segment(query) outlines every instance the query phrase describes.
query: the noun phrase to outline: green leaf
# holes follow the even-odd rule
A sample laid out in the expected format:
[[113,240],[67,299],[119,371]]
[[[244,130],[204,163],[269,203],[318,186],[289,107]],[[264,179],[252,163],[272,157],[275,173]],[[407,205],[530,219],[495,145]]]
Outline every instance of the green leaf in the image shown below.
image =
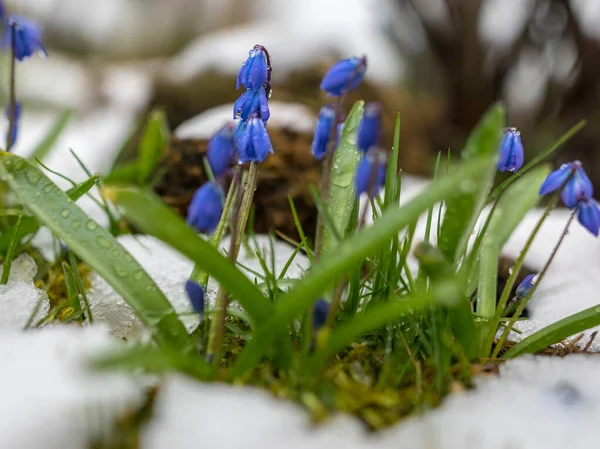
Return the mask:
[[70,121],[74,114],[74,110],[68,110],[61,114],[58,118],[55,123],[39,144],[37,146],[29,157],[30,160],[43,159],[48,154]]
[[[331,180],[330,195],[328,205],[329,215],[332,220],[332,224],[343,239],[348,233],[348,229],[353,215],[356,199],[354,180],[360,157],[360,153],[356,146],[356,136],[359,122],[362,116],[364,101],[357,101],[353,107],[344,123],[339,145],[335,152],[331,172]],[[337,246],[337,239],[328,225],[323,232],[323,238],[322,255],[330,252]]]
[[0,152],[0,176],[8,185],[21,203],[37,217],[39,221],[49,227],[57,237],[65,242],[71,250],[109,282],[133,309],[145,324],[156,330],[155,336],[160,343],[171,343],[183,348],[193,345],[193,341],[176,315],[171,305],[157,286],[139,264],[118,242],[108,231],[86,215],[75,203],[38,168],[26,160],[10,153]]
[[66,191],[66,193],[72,201],[76,201],[84,195],[89,192],[89,190],[99,182],[100,178],[100,174],[94,174],[85,181],[77,185]]
[[138,178],[138,161],[129,161],[131,162],[126,162],[114,168],[110,173],[103,177],[103,182],[108,183],[116,183],[137,182]]
[[519,355],[527,353],[535,353],[574,335],[596,326],[600,325],[600,304],[562,319],[536,332],[522,340],[502,355],[502,358],[513,358]]
[[0,284],[7,284],[9,277],[12,263],[15,253],[17,245],[19,241],[19,230],[21,223],[22,218],[23,217],[19,216],[16,223],[12,233],[12,238],[7,252],[5,258],[4,262],[1,276],[0,280]]
[[156,110],[151,113],[143,135],[141,139],[137,164],[138,180],[143,186],[155,169],[163,154],[163,152],[170,138],[168,125],[164,111]]
[[134,223],[141,230],[165,242],[195,262],[200,269],[219,281],[231,295],[236,298],[256,323],[264,322],[267,317],[272,313],[272,305],[260,292],[235,266],[215,248],[196,234],[193,229],[186,225],[182,218],[177,215],[172,211],[153,194],[140,188],[132,186],[126,186],[106,185],[102,190],[104,196],[122,208],[126,217]]
[[337,281],[339,277],[352,271],[368,257],[383,247],[404,228],[416,222],[419,216],[433,204],[444,199],[457,189],[462,182],[472,182],[490,162],[490,157],[473,159],[443,178],[430,184],[420,195],[403,206],[391,205],[373,225],[349,237],[337,246],[334,252],[325,255],[313,266],[304,279],[298,282],[294,288],[280,299],[267,322],[257,328],[255,334],[242,353],[230,373],[234,378],[241,375],[256,365],[273,342],[284,332],[291,321],[309,308],[314,301]]
[[134,346],[107,353],[93,358],[89,363],[93,369],[108,370],[122,370],[126,371],[143,369],[147,372],[160,374],[175,370],[181,371],[186,374],[201,380],[210,380],[212,375],[211,366],[198,357],[191,357],[174,350],[167,348],[158,348],[154,346]]
[[537,203],[539,199],[539,189],[549,172],[549,167],[542,166],[530,172],[509,187],[500,198],[494,210],[482,241],[482,246],[479,259],[480,269],[477,308],[477,313],[484,317],[493,317],[496,311],[498,262],[502,248],[525,216]]
[[[21,217],[21,221],[20,225],[18,229],[17,241],[19,241],[24,237],[31,234],[35,233],[39,228],[39,224],[36,218],[32,216],[22,215],[24,216],[19,215],[17,218]],[[8,249],[10,245],[14,235],[14,231],[17,227],[15,220],[15,223],[4,231],[0,236],[0,253],[4,254]]]
[[[447,200],[446,212],[444,218],[439,239],[439,246],[445,256],[451,261],[456,262],[464,252],[469,238],[484,204],[492,184],[495,171],[495,159],[488,159],[488,166],[483,167],[478,177],[469,182],[464,182],[457,186],[456,193]],[[505,124],[505,109],[500,105],[494,105],[486,114],[469,137],[462,153],[463,160],[467,160],[481,156],[491,156],[497,153]]]

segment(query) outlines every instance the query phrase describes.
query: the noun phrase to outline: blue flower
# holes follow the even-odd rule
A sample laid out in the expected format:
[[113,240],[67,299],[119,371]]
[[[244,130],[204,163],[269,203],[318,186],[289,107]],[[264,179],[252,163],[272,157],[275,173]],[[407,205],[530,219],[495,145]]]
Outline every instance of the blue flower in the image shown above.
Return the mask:
[[531,274],[527,276],[526,276],[517,288],[515,293],[517,298],[525,298],[533,286],[534,284],[534,279],[536,275],[535,274]]
[[269,136],[262,120],[257,117],[253,117],[246,121],[240,122],[236,131],[235,135],[239,161],[242,163],[250,162],[263,162],[267,155],[273,151]]
[[500,147],[499,158],[497,162],[497,169],[502,172],[514,172],[518,170],[522,167],[524,158],[524,151],[520,136],[520,132],[518,132],[516,128],[506,128]]
[[359,196],[365,192],[371,197],[375,195],[385,184],[387,167],[387,156],[382,151],[378,151],[374,152],[370,152],[362,158],[357,170],[355,181],[356,195]]
[[320,298],[314,303],[312,311],[312,326],[314,331],[317,331],[323,327],[326,323],[329,310],[329,303],[323,299]]
[[354,57],[342,60],[330,68],[322,80],[320,88],[332,96],[340,96],[356,88],[362,80],[365,74],[367,66],[366,55],[360,58]]
[[28,19],[18,16],[13,15],[8,17],[3,17],[4,33],[2,40],[2,46],[7,47],[12,47],[13,28],[14,28],[15,44],[15,57],[18,61],[22,61],[26,58],[38,52],[46,56],[47,53],[41,41],[41,29],[36,23]]
[[231,123],[223,127],[211,137],[208,144],[207,157],[212,170],[215,177],[219,177],[225,174],[232,163],[235,152],[235,147],[234,136],[235,128]]
[[205,294],[204,290],[201,285],[190,279],[185,282],[185,290],[194,312],[200,314],[204,314],[205,304]]
[[223,194],[219,185],[213,182],[207,182],[195,192],[188,208],[187,218],[186,222],[195,228],[198,232],[207,233],[211,233],[217,226],[223,211]]
[[234,105],[234,111],[233,118],[235,119],[239,115],[242,120],[247,120],[250,116],[257,115],[265,122],[269,119],[270,114],[266,92],[263,86],[255,89],[249,89],[237,99]]
[[593,195],[593,187],[582,166],[581,162],[577,161],[564,164],[557,170],[553,172],[549,175],[541,186],[539,194],[544,195],[548,193],[553,192],[563,187],[561,194],[561,198],[563,202],[567,207],[572,208],[576,206],[578,202],[584,199],[591,199]]
[[263,86],[268,80],[269,76],[268,55],[263,46],[257,45],[250,51],[247,59],[243,64],[238,74],[236,87],[238,90],[241,84],[248,89],[256,89]]
[[335,123],[336,115],[336,108],[332,105],[328,105],[321,108],[314,135],[312,145],[312,152],[316,159],[319,160],[325,155],[330,138],[332,129]]
[[[14,121],[12,130],[8,129],[10,130],[7,132],[11,132],[10,141],[10,146],[12,147],[16,141],[18,134],[18,130],[21,113],[21,106],[19,102],[16,102],[15,105],[14,117]],[[10,104],[5,111],[6,118],[10,121],[11,112],[10,109]]]
[[577,205],[577,218],[581,225],[584,227],[594,235],[598,237],[600,228],[600,207],[594,199],[583,198]]
[[357,147],[365,153],[372,147],[377,145],[380,137],[381,119],[381,105],[378,103],[370,103],[366,105],[362,119],[359,124],[357,138]]

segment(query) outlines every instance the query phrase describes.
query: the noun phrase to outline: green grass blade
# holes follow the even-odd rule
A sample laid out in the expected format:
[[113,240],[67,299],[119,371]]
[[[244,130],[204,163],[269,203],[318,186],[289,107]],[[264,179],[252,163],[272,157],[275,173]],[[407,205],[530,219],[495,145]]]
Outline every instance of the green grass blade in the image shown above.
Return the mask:
[[138,178],[139,183],[143,185],[145,184],[156,167],[170,138],[169,129],[164,111],[156,110],[151,113],[141,139],[137,164]]
[[489,157],[469,161],[438,181],[432,183],[417,197],[402,207],[391,205],[374,225],[349,237],[336,248],[335,252],[325,255],[291,291],[281,298],[269,320],[263,325],[258,327],[252,340],[243,351],[230,373],[234,377],[239,376],[256,365],[280,333],[285,331],[286,327],[290,321],[307,310],[316,299],[336,282],[341,276],[350,272],[363,262],[365,258],[384,246],[404,228],[416,222],[417,218],[433,204],[444,199],[457,189],[461,182],[472,182],[493,159]]
[[12,234],[12,238],[5,257],[3,265],[3,268],[0,280],[0,284],[7,284],[9,277],[12,263],[19,240],[19,231],[21,224],[22,216],[19,216],[13,230]]
[[[18,230],[17,241],[19,241],[25,236],[36,233],[39,228],[39,224],[36,218],[32,216],[20,215],[16,219],[20,221],[20,226],[18,226]],[[16,222],[0,235],[0,254],[3,254],[7,252],[9,247],[14,239],[14,232],[17,227]]]
[[398,191],[398,185],[399,181],[398,176],[399,142],[400,136],[400,114],[398,113],[396,121],[394,135],[392,151],[388,161],[385,189],[385,198],[384,203],[385,207],[398,202],[399,198],[396,194]]
[[68,124],[74,114],[74,110],[68,110],[61,114],[48,132],[34,150],[29,158],[30,160],[43,159],[50,151]]
[[[484,167],[477,178],[470,184],[465,182],[456,189],[456,195],[449,198],[446,203],[446,211],[439,238],[439,246],[445,256],[450,260],[456,262],[464,252],[473,228],[484,204],[492,184],[495,171],[494,160],[489,159],[489,165]],[[495,105],[486,114],[469,137],[462,153],[463,160],[468,160],[475,157],[496,155],[498,150],[505,122],[505,109],[500,105]]]
[[370,331],[379,329],[388,324],[393,324],[397,323],[399,319],[407,313],[432,302],[434,296],[430,293],[424,293],[419,295],[412,295],[380,304],[370,308],[364,313],[347,320],[341,325],[335,329],[327,340],[324,346],[315,357],[315,367],[317,371],[321,369],[328,358],[342,350],[358,338]]
[[175,314],[171,305],[154,282],[143,269],[106,229],[99,225],[84,212],[37,167],[26,160],[10,153],[0,152],[0,176],[8,185],[23,205],[30,211],[73,251],[107,281],[121,295],[145,324],[155,329],[156,338],[160,342],[175,344],[183,348],[194,343]]
[[506,190],[498,202],[482,240],[482,247],[480,253],[480,272],[478,292],[477,313],[482,316],[490,318],[495,315],[496,310],[498,262],[502,248],[524,217],[537,203],[539,199],[538,190],[550,171],[547,167],[539,167],[520,179]]
[[535,353],[574,335],[596,326],[600,325],[600,304],[562,319],[536,332],[522,340],[502,355],[502,358],[513,358],[519,355],[527,353]]
[[99,183],[100,178],[100,174],[94,174],[85,181],[73,187],[66,191],[66,195],[67,194],[71,200],[76,201],[91,190],[92,187]]
[[205,241],[196,234],[193,229],[186,225],[183,219],[172,211],[153,194],[140,188],[131,186],[117,186],[109,185],[102,189],[103,195],[122,208],[125,214],[139,229],[158,238],[179,251],[197,264],[200,269],[219,281],[231,295],[236,298],[256,323],[263,322],[272,312],[271,304],[249,280],[225,257],[209,243]]
[[359,122],[362,116],[364,101],[358,101],[354,105],[344,124],[339,145],[335,152],[331,169],[331,183],[328,207],[328,214],[332,221],[332,225],[323,230],[323,238],[322,255],[331,252],[337,245],[338,239],[333,235],[334,231],[343,238],[348,232],[349,225],[351,221],[356,201],[355,185],[354,180],[360,157],[359,151],[356,147],[356,135]]

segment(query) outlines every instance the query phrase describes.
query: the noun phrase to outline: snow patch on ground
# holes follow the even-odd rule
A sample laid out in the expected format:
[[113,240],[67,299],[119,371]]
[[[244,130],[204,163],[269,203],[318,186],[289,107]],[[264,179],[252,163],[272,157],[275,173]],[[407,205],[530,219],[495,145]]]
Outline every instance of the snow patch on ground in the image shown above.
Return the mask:
[[31,449],[35,448],[56,449],[76,449],[88,447],[90,431],[108,427],[115,418],[129,407],[138,405],[142,398],[141,389],[132,377],[111,373],[92,373],[84,367],[88,358],[114,347],[115,343],[102,326],[87,328],[65,325],[26,332],[0,329],[0,398],[0,431],[2,447],[14,449]]
[[[198,318],[191,314],[192,309],[184,290],[184,284],[192,272],[193,266],[191,261],[159,240],[149,236],[139,236],[126,235],[117,237],[119,241],[141,265],[171,302],[176,312],[182,314],[181,319],[190,331],[198,325]],[[142,324],[121,296],[99,275],[92,273],[90,279],[92,285],[88,298],[96,321],[106,323],[115,337],[125,337],[132,338],[143,332]],[[256,255],[242,246],[238,260],[238,264],[250,279],[262,284],[265,273]],[[294,251],[293,247],[281,241],[273,241],[275,274],[279,275]],[[308,258],[298,253],[286,274],[286,278],[300,278],[309,265]],[[260,236],[256,238],[259,250],[265,259],[267,268],[273,266],[271,256],[269,236]],[[214,301],[218,284],[211,278],[207,295],[208,302]],[[224,254],[229,247],[229,238],[225,238],[220,246]],[[257,248],[251,239],[248,243],[253,252]]]
[[[0,285],[0,330],[13,329],[18,330],[23,329],[38,306],[38,310],[34,317],[35,321],[42,318],[49,312],[49,305],[46,292],[34,286],[33,279],[37,272],[37,266],[34,260],[28,254],[22,254],[14,260],[12,264],[8,283],[4,285]],[[0,273],[2,271],[4,264],[0,265]]]

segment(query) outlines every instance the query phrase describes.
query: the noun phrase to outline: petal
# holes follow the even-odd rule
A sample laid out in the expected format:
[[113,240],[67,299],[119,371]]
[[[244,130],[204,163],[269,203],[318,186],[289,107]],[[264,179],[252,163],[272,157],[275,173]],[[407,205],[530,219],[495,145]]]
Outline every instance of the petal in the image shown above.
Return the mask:
[[217,177],[223,176],[231,164],[234,152],[233,128],[229,125],[222,128],[211,138],[208,144],[207,157],[213,173]]
[[570,175],[573,168],[573,163],[569,163],[563,165],[557,170],[551,173],[546,179],[540,188],[539,195],[544,195],[548,193],[553,192],[557,190],[563,185]]
[[373,146],[377,145],[379,138],[381,122],[380,116],[381,106],[377,103],[370,103],[365,107],[365,111],[363,117],[360,122],[359,125],[357,137],[357,147],[364,152],[366,152]]
[[259,104],[260,116],[263,121],[266,122],[269,120],[270,116],[270,111],[268,105],[268,101],[264,87],[260,87],[258,94]]
[[317,331],[321,328],[326,324],[329,308],[329,303],[321,298],[314,303],[312,313],[312,324],[313,330]]
[[577,168],[561,193],[561,198],[563,202],[567,207],[572,208],[576,206],[578,202],[584,199],[591,199],[593,194],[593,187],[589,179],[581,166]]
[[367,192],[371,170],[371,160],[368,156],[364,156],[361,161],[357,169],[355,180],[356,195],[359,196],[363,193]]
[[255,155],[256,161],[263,162],[269,152],[273,152],[269,136],[265,127],[261,119],[252,119],[252,139]]
[[596,201],[592,200],[584,200],[579,203],[577,216],[579,223],[594,235],[598,236],[600,228],[600,209]]
[[529,292],[533,286],[534,282],[535,274],[531,274],[527,276],[526,276],[521,283],[520,283],[515,292],[517,297],[522,298],[524,298]]
[[366,58],[359,58],[353,57],[341,61],[331,67],[322,80],[319,88],[333,96],[341,96],[343,93],[356,88],[364,76],[366,69]]
[[249,125],[248,127],[248,122],[240,122],[236,130],[235,137],[236,141],[236,145],[238,153],[238,158],[241,163],[245,163],[249,161],[250,157],[248,153],[249,147],[251,143]]
[[236,119],[242,112],[245,106],[248,101],[250,94],[251,96],[251,91],[248,90],[245,92],[235,101],[234,106],[233,115],[233,119]]
[[197,313],[203,313],[205,306],[205,295],[204,290],[201,285],[194,281],[190,279],[188,279],[185,284],[185,290],[189,300],[192,306],[193,311]]

